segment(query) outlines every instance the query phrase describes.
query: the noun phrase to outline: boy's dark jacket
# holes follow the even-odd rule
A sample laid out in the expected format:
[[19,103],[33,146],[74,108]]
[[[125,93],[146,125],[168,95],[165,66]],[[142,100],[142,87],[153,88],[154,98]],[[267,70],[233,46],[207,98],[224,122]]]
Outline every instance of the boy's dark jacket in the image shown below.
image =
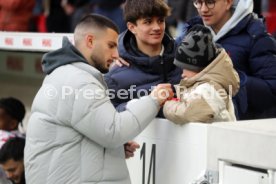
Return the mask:
[[182,70],[176,67],[173,63],[175,52],[175,43],[173,39],[166,34],[165,35],[162,42],[164,47],[164,52],[162,56],[150,57],[138,50],[135,38],[131,32],[127,30],[119,36],[119,55],[124,59],[130,63],[129,67],[125,66],[121,67],[115,66],[105,75],[105,79],[109,89],[115,90],[115,93],[122,89],[128,90],[131,85],[135,85],[133,96],[129,90],[128,93],[128,97],[125,99],[121,99],[117,96],[113,99],[111,99],[117,110],[121,111],[125,110],[125,105],[131,98],[135,98],[139,97],[139,93],[144,94],[141,90],[147,91],[148,95],[150,89],[154,86],[161,83],[165,83],[178,84],[181,78]]

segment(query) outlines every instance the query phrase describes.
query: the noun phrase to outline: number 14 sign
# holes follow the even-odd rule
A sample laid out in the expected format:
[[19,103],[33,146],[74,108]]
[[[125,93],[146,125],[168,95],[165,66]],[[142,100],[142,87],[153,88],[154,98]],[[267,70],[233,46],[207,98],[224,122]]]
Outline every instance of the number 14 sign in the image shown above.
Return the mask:
[[136,150],[134,158],[127,159],[127,163],[131,179],[132,184],[187,184],[194,180],[206,168],[207,152],[207,124],[192,123],[182,126],[177,125],[164,119],[156,119],[140,134],[133,140],[140,144],[140,149]]

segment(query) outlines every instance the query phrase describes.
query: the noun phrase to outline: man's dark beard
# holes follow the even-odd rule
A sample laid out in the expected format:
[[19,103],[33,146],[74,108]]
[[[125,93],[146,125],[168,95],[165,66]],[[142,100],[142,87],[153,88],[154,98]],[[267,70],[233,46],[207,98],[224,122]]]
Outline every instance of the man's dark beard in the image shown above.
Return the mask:
[[93,66],[97,69],[102,73],[104,74],[110,72],[108,71],[110,70],[105,68],[103,63],[101,63],[101,60],[94,56],[91,56],[91,60],[93,61]]
[[96,62],[94,67],[100,71],[101,73],[105,74],[109,72],[109,69],[107,69],[101,65],[98,65]]

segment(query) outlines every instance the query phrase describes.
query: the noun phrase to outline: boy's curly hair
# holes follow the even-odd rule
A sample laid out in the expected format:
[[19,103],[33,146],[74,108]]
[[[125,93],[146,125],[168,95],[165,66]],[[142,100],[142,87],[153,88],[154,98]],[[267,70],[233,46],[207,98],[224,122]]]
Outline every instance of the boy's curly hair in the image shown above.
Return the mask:
[[164,1],[165,0],[126,0],[126,2],[124,8],[124,18],[126,22],[130,22],[135,24],[138,19],[143,18],[156,16],[157,17],[166,17],[170,15],[170,11],[171,11],[169,7]]

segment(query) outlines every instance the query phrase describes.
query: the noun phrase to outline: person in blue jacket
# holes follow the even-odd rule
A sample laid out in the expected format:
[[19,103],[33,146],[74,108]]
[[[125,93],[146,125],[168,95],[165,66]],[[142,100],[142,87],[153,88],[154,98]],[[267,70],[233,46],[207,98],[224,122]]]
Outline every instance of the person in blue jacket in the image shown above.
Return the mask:
[[[167,4],[162,0],[127,0],[124,7],[124,16],[128,28],[126,31],[119,35],[119,41],[118,48],[120,57],[129,62],[130,66],[126,66],[120,67],[116,65],[105,75],[105,79],[110,90],[113,94],[112,102],[118,111],[124,111],[126,103],[133,98],[138,98],[146,94],[155,86],[160,83],[164,83],[178,84],[181,78],[181,69],[178,68],[173,64],[175,51],[175,43],[173,39],[165,33],[165,18],[169,15],[170,10]],[[123,96],[118,95],[121,89],[128,93]],[[161,110],[158,116],[163,116]]]
[[122,4],[123,4],[125,0],[94,0],[90,1],[95,5],[93,12],[94,13],[99,14],[105,16],[109,18],[119,27],[120,33],[124,31],[126,29],[126,25],[124,20],[123,19],[123,15]]
[[195,24],[203,24],[209,28],[213,35],[213,41],[221,45],[227,51],[231,58],[235,67],[239,72],[241,80],[241,87],[244,86],[236,97],[235,102],[239,112],[240,119],[251,119],[276,117],[276,41],[267,32],[262,19],[258,18],[256,14],[253,13],[253,0],[211,0],[207,1],[199,0],[194,0],[194,6],[198,9],[199,16],[191,19],[186,24],[182,34],[176,41],[178,44],[182,40],[188,30]]

